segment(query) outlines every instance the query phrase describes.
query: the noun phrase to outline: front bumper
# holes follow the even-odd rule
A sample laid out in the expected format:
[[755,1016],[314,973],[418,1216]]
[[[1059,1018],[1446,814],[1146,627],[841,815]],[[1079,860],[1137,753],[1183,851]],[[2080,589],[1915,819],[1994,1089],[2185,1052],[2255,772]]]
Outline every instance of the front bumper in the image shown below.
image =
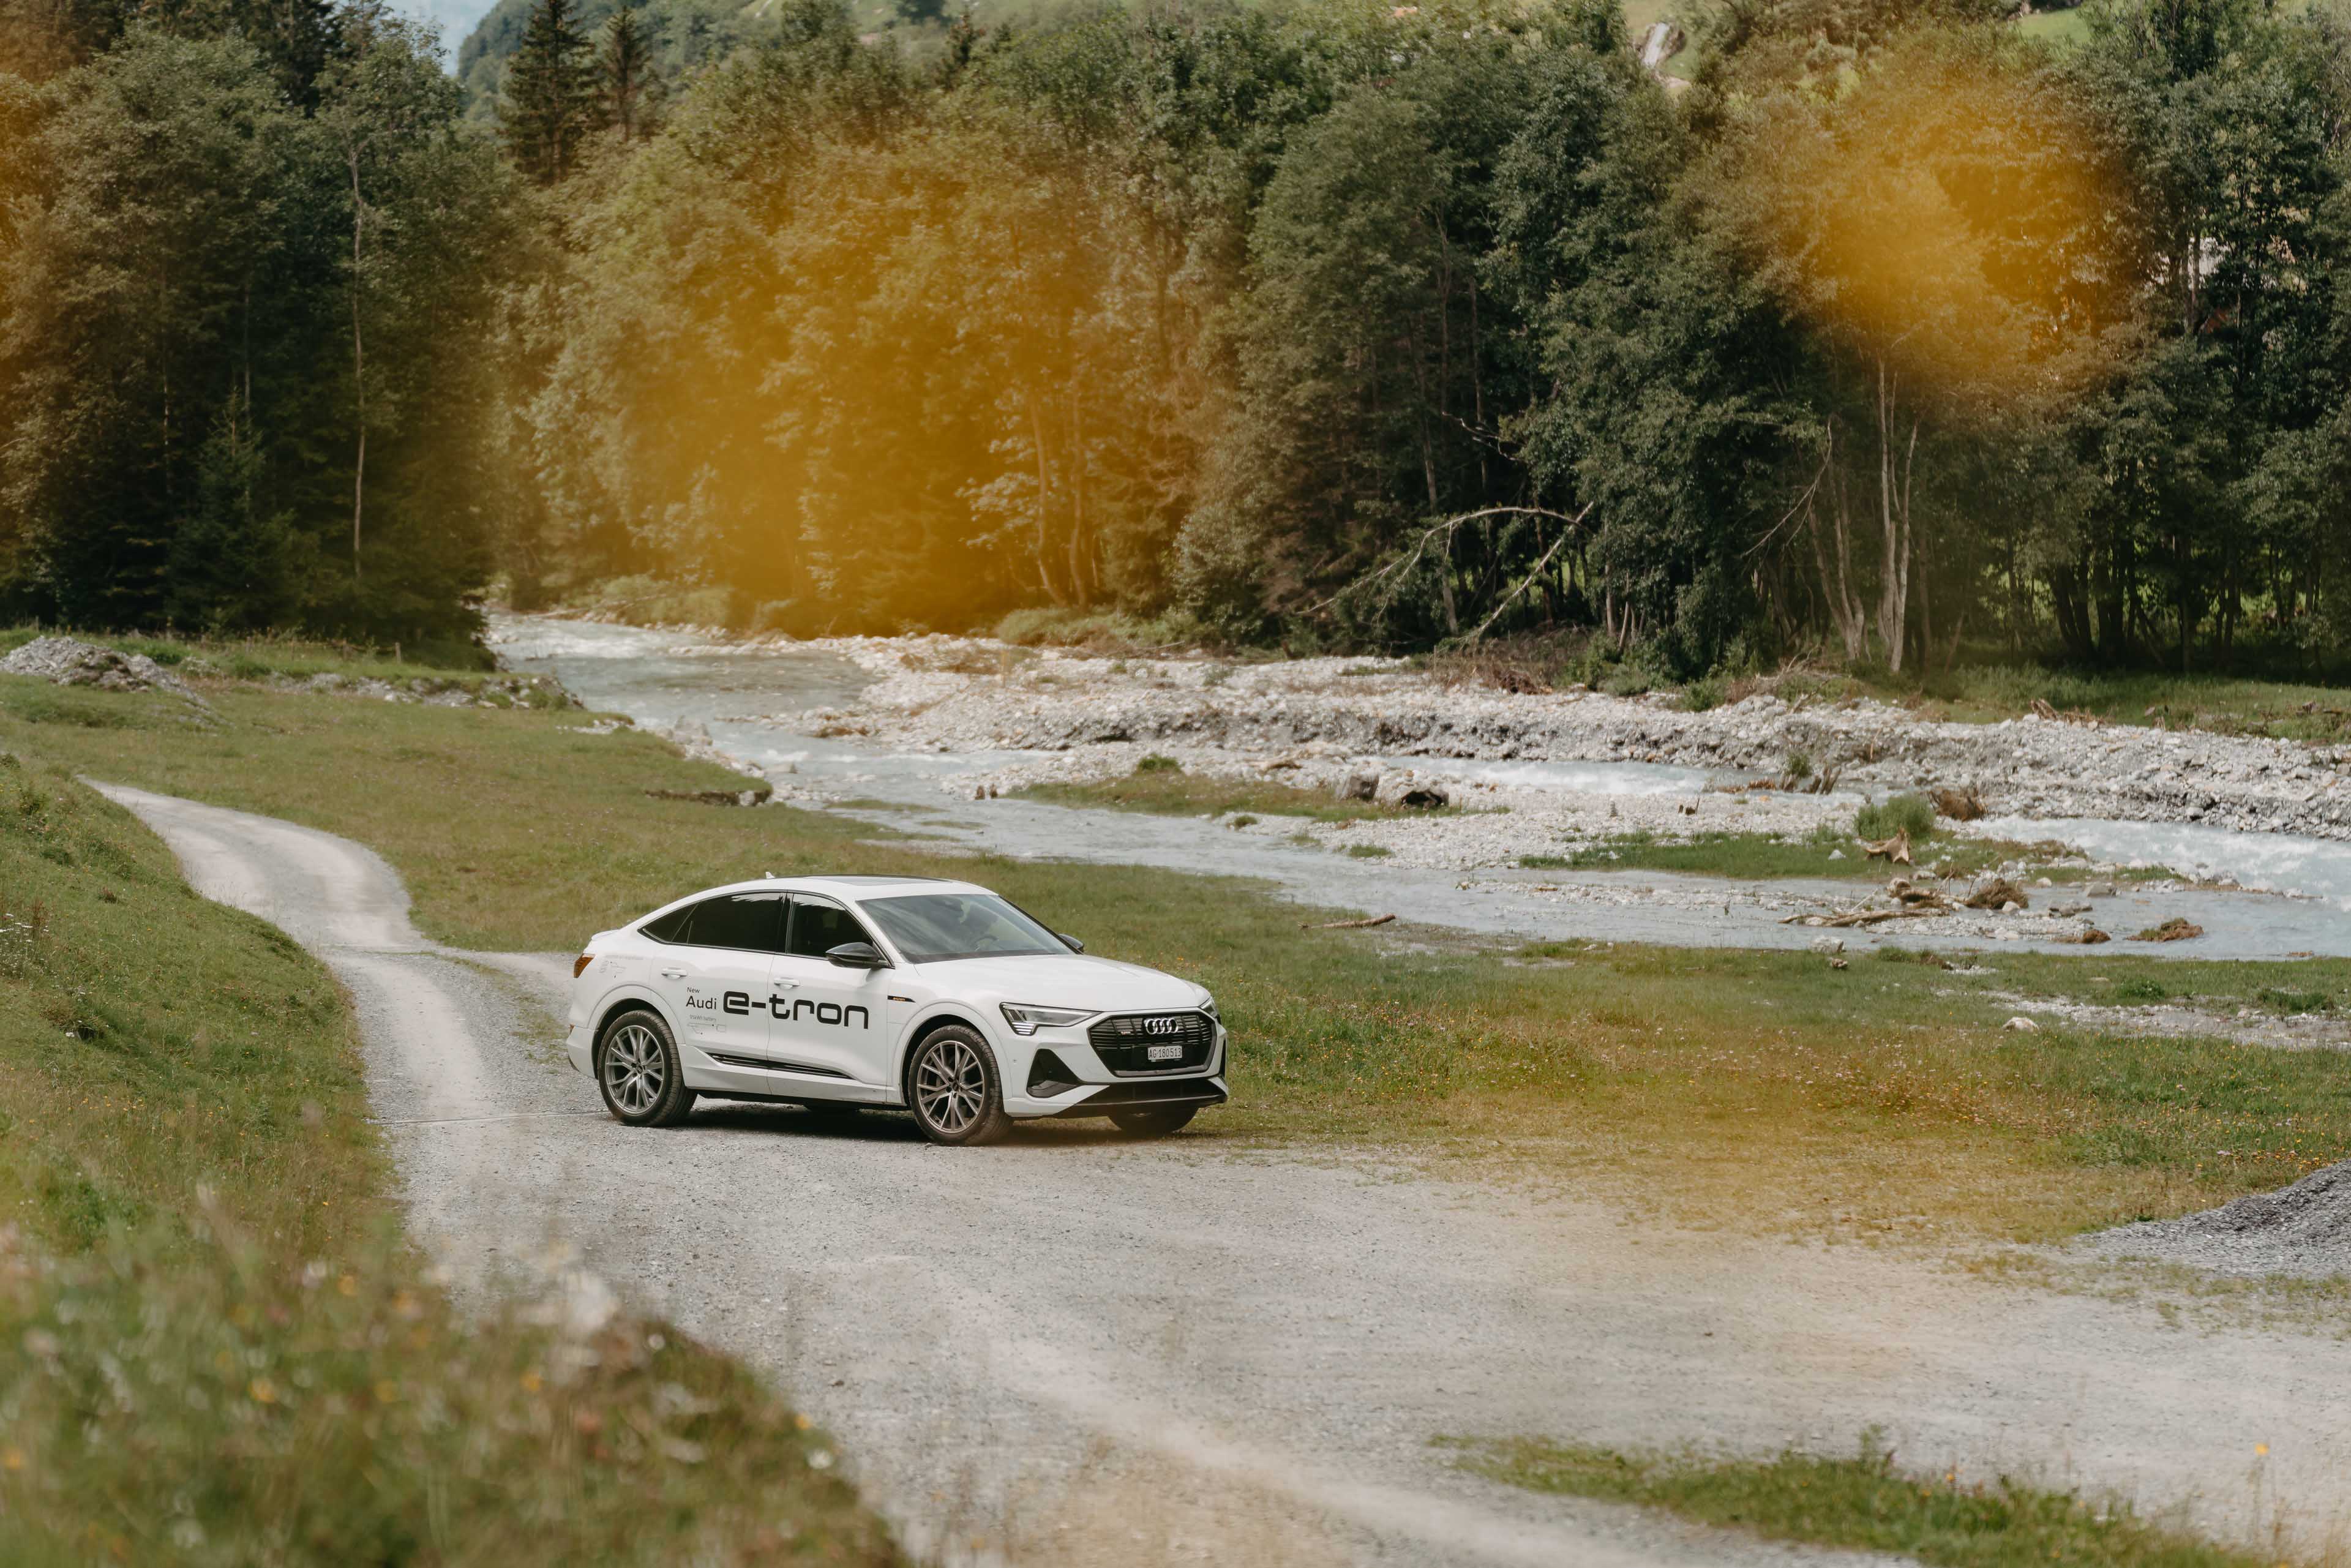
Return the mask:
[[[1094,1051],[1083,1029],[1041,1030],[1035,1035],[1000,1043],[998,1051],[1005,1112],[1014,1119],[1075,1118],[1104,1115],[1132,1108],[1216,1105],[1230,1099],[1228,1081],[1229,1037],[1219,1021],[1207,1061],[1199,1066],[1165,1073],[1120,1073],[1113,1071]],[[1044,1051],[1050,1051],[1070,1074],[1058,1092],[1031,1092],[1032,1065]]]
[[1046,1115],[1059,1119],[1074,1119],[1149,1109],[1205,1108],[1227,1103],[1230,1094],[1222,1078],[1211,1076],[1146,1082],[1132,1082],[1104,1086],[1061,1109],[1046,1112]]

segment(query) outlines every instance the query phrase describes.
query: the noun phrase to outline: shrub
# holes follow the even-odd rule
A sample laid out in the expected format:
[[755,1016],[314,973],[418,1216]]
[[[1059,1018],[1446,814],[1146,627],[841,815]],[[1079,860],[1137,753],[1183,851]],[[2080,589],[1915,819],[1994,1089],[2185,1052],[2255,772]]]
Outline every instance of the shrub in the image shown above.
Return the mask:
[[1687,682],[1681,690],[1685,711],[1702,712],[1720,706],[1724,700],[1725,687],[1720,680],[1709,677]]
[[2170,992],[2161,982],[2147,977],[2130,977],[2118,982],[2114,988],[2113,998],[2119,1001],[2158,1002],[2169,999]]
[[1656,678],[1647,671],[1635,666],[1619,665],[1596,683],[1599,690],[1610,695],[1629,696],[1643,695],[1654,689],[1657,684]]
[[1161,773],[1179,773],[1183,771],[1182,766],[1178,760],[1164,755],[1155,753],[1147,755],[1137,762],[1134,769],[1134,773],[1140,775]]
[[1855,813],[1855,832],[1861,839],[1872,841],[1889,839],[1906,831],[1914,842],[1933,836],[1936,820],[1933,804],[1917,793],[1893,796],[1884,802],[1865,805]]

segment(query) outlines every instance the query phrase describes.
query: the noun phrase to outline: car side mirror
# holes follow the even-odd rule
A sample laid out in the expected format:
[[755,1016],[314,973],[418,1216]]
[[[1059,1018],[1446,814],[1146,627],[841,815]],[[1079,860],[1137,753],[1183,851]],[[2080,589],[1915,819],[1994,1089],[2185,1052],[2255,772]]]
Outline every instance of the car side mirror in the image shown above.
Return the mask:
[[1074,952],[1081,954],[1085,951],[1085,945],[1081,939],[1065,933],[1056,933],[1057,937]]
[[872,970],[890,967],[889,962],[872,944],[860,941],[842,944],[829,950],[825,956],[835,967]]

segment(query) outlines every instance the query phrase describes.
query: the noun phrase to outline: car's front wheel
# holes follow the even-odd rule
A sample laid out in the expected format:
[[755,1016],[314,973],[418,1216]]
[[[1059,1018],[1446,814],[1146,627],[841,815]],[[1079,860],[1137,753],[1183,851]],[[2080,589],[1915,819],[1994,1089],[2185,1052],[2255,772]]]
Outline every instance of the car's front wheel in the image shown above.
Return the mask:
[[907,1070],[908,1102],[925,1136],[934,1143],[951,1145],[973,1145],[998,1142],[1010,1130],[1011,1120],[1003,1108],[999,1077],[991,1050],[977,1031],[961,1025],[947,1025],[930,1033],[915,1049]]
[[1188,1124],[1196,1113],[1197,1106],[1185,1106],[1112,1113],[1111,1120],[1123,1133],[1140,1137],[1159,1137],[1172,1134]]
[[696,1096],[684,1082],[679,1054],[667,1024],[649,1009],[636,1009],[615,1019],[598,1043],[595,1058],[596,1078],[606,1105],[615,1118],[631,1126],[675,1126],[684,1122]]

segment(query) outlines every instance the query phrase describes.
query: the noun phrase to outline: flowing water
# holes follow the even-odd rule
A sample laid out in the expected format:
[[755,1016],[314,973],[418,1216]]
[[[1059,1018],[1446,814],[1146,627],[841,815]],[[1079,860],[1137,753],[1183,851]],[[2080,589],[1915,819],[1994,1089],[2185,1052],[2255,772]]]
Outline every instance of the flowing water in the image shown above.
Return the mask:
[[[1647,872],[1458,872],[1406,867],[1230,831],[1207,820],[1066,807],[1018,799],[972,800],[954,780],[1040,753],[906,751],[851,738],[816,738],[799,727],[809,709],[852,707],[870,679],[852,663],[820,649],[695,643],[674,632],[540,617],[498,616],[491,635],[503,662],[516,670],[553,674],[592,709],[625,714],[643,727],[703,729],[721,751],[770,774],[789,774],[842,798],[831,810],[1004,856],[1152,866],[1258,879],[1299,904],[1349,912],[1400,913],[1417,922],[1534,940],[1591,939],[1689,946],[1805,946],[1819,931],[1779,923],[1782,908],[1757,902],[1751,883]],[[2258,893],[2192,888],[2153,892],[2128,883],[2095,906],[2098,924],[2121,936],[2179,915],[2206,927],[2200,941],[2126,948],[2134,954],[2214,959],[2351,955],[2351,846],[2296,836],[2128,821],[2003,818],[1979,825],[1999,839],[2064,841],[2100,860],[2231,878]],[[1703,771],[1649,764],[1394,758],[1375,760],[1439,778],[1580,795],[1696,794],[1710,781]],[[1774,882],[1769,893],[1845,904],[1860,892],[1852,883]],[[1838,933],[1852,948],[1918,941],[1917,935],[1876,930]],[[2036,938],[1957,944],[2077,952]]]

